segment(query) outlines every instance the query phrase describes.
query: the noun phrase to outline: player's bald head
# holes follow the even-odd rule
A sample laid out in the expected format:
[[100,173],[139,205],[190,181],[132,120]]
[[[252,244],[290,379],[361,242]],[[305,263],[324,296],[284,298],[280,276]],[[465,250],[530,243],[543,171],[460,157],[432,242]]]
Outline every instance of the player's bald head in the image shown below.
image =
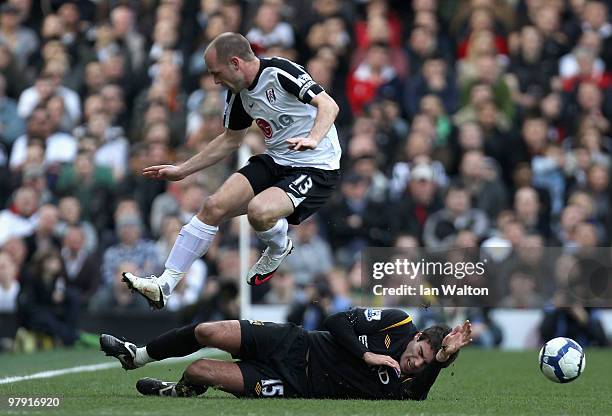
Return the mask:
[[205,53],[205,58],[213,49],[215,52],[217,62],[227,62],[231,57],[236,56],[246,61],[250,61],[256,58],[248,40],[243,36],[237,33],[227,32],[216,37],[207,47]]

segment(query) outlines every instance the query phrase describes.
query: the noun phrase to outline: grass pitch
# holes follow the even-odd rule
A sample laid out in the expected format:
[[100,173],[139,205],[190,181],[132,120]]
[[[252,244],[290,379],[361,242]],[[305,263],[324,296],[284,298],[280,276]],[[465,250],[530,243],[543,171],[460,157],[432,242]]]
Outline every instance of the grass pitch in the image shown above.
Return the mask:
[[[398,415],[612,415],[612,352],[608,350],[586,350],[586,372],[576,381],[563,385],[550,382],[539,372],[536,350],[521,353],[466,349],[453,366],[442,372],[425,402],[399,401],[248,399],[238,399],[219,391],[209,391],[204,397],[184,399],[141,397],[134,388],[137,378],[148,376],[177,381],[188,362],[151,365],[135,371],[126,372],[118,367],[92,372],[66,374],[54,377],[0,384],[0,415],[147,415],[238,415],[242,416],[337,415],[391,416]],[[98,351],[79,351],[60,350],[30,355],[0,355],[0,380],[12,376],[22,376],[44,371],[87,365],[114,362]],[[60,408],[9,408],[7,404],[8,397],[62,397]]]

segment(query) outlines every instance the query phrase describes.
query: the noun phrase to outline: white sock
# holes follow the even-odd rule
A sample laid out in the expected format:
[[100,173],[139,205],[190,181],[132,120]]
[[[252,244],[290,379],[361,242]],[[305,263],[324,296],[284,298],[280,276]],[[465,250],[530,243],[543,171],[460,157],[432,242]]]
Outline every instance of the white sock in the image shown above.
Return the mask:
[[158,278],[158,282],[164,293],[168,295],[172,292],[189,269],[195,260],[199,258],[205,254],[214,238],[219,227],[207,225],[194,216],[189,223],[182,227],[165,264],[166,271]]
[[143,366],[146,364],[156,361],[156,360],[150,357],[147,352],[146,347],[139,347],[136,351],[134,362],[137,366]]
[[287,244],[287,238],[288,224],[287,219],[283,218],[278,220],[276,224],[268,230],[255,232],[258,238],[269,247],[270,254],[275,255],[281,255]]

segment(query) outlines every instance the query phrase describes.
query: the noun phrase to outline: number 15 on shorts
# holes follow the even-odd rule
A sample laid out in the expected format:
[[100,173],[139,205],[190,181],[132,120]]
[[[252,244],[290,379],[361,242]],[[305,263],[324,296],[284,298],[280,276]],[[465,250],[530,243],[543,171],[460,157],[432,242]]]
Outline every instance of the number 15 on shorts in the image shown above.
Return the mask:
[[262,391],[261,392],[263,397],[267,397],[284,396],[284,386],[282,380],[272,379],[266,380],[261,380]]

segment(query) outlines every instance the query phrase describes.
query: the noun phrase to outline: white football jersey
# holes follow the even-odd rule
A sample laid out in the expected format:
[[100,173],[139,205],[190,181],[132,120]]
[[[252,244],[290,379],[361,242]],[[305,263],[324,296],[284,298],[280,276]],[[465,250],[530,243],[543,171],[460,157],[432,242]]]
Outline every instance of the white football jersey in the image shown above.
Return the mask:
[[228,91],[224,117],[224,125],[226,129],[239,130],[247,128],[255,121],[265,137],[266,152],[278,164],[286,166],[312,167],[327,170],[338,170],[340,165],[341,150],[335,125],[331,127],[327,134],[315,149],[302,151],[289,150],[286,140],[292,138],[307,137],[314,123],[317,113],[317,108],[309,104],[312,98],[323,90],[302,67],[286,59],[274,57],[260,60],[261,64],[258,74],[250,87],[237,94]]

